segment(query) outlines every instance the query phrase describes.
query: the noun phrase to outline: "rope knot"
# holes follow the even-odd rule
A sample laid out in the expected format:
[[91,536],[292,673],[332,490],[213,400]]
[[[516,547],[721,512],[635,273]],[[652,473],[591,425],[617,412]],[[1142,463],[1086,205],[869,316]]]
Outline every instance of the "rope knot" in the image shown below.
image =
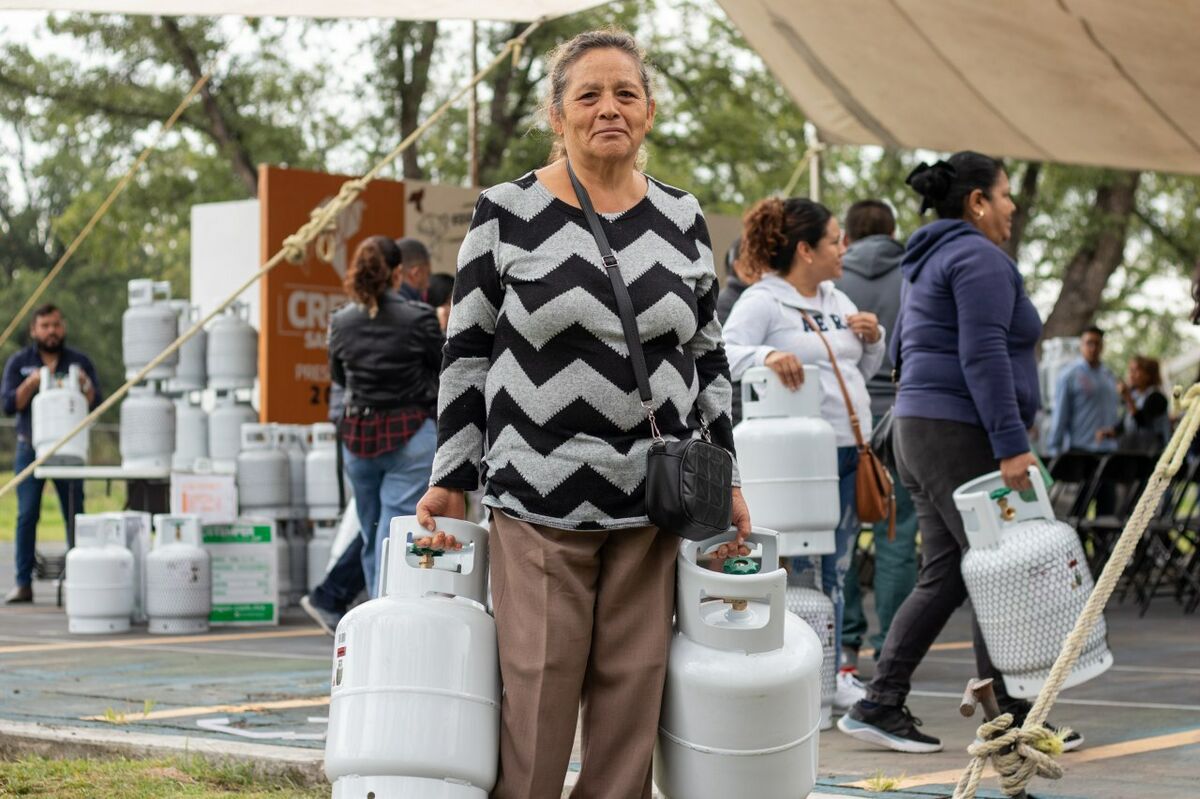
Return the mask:
[[1005,713],[977,728],[978,741],[967,748],[973,760],[956,788],[955,797],[974,796],[986,763],[990,759],[999,777],[1001,788],[1007,796],[1015,796],[1022,793],[1036,775],[1046,779],[1060,779],[1063,772],[1055,758],[1062,753],[1063,739],[1070,732],[1065,730],[1057,733],[1041,724],[1029,729],[1012,727],[1013,715]]

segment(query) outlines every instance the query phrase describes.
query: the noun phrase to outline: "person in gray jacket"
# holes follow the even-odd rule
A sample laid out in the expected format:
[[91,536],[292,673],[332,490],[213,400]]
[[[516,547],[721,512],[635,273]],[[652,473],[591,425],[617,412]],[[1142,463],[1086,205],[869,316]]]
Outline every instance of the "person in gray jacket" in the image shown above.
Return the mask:
[[[843,276],[835,283],[859,308],[874,312],[885,329],[895,330],[902,292],[903,277],[899,267],[905,247],[894,238],[895,218],[889,206],[878,200],[863,200],[852,204],[846,215],[846,252],[843,259]],[[917,520],[912,498],[893,471],[892,478],[896,496],[896,524],[893,538],[889,538],[887,521],[874,524],[875,564],[873,586],[879,629],[868,639],[876,654],[880,651],[895,612],[914,587],[917,575],[915,539]],[[845,585],[845,609],[842,629],[843,669],[856,669],[859,651],[868,630],[858,578],[857,561],[852,561]],[[890,359],[885,356],[879,369],[866,379],[875,423],[891,408],[896,396]]]

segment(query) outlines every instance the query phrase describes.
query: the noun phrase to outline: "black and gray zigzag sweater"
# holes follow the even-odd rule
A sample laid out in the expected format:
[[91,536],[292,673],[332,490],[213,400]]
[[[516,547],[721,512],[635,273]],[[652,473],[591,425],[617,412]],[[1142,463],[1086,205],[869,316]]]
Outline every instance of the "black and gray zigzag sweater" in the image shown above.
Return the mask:
[[[461,250],[440,383],[438,447],[433,466],[431,485],[472,490],[482,478],[486,486],[485,504],[527,521],[567,529],[614,529],[648,524],[642,492],[651,433],[639,397],[612,288],[582,212],[557,198],[532,173],[483,192]],[[666,438],[694,436],[702,412],[716,442],[733,452],[728,366],[715,313],[717,287],[708,232],[697,200],[687,193],[649,178],[646,198],[624,213],[602,215],[604,227],[633,300],[660,428]]]

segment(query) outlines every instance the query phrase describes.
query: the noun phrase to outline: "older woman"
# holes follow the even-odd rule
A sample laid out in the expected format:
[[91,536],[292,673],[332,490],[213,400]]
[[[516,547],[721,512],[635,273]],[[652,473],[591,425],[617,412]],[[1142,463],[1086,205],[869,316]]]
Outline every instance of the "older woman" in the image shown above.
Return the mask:
[[[901,373],[894,416],[898,475],[914,497],[922,539],[922,562],[916,587],[895,615],[865,697],[840,720],[838,729],[862,741],[902,752],[925,753],[940,751],[942,742],[918,729],[922,724],[905,706],[912,675],[950,617],[968,596],[959,567],[967,542],[963,522],[953,500],[953,491],[965,482],[998,469],[1009,488],[1030,489],[1029,468],[1037,463],[1027,437],[1040,401],[1035,347],[1043,327],[1014,261],[999,247],[1009,238],[1015,207],[1003,165],[989,157],[966,150],[932,166],[920,165],[907,182],[923,199],[922,210],[935,209],[940,220],[919,229],[909,240],[901,267],[909,284],[893,338],[892,359]],[[1022,725],[1030,703],[1008,696],[976,624],[973,639],[978,677],[993,677],[1001,708]],[[1083,739],[1074,732],[1064,740],[1066,750],[1078,747]]]
[[[844,580],[859,527],[856,505],[857,441],[849,408],[852,404],[863,441],[870,439],[872,416],[865,378],[876,373],[884,357],[884,332],[873,312],[861,311],[833,282],[842,276],[842,256],[845,250],[838,221],[823,205],[804,198],[760,200],[744,217],[740,259],[743,272],[762,277],[734,305],[724,329],[735,381],[751,366],[770,366],[787,386],[794,389],[804,382],[803,364],[818,366],[822,391],[821,416],[833,426],[837,437],[841,520],[835,533],[836,552],[821,558],[822,588],[835,604],[835,647],[840,659]],[[846,710],[863,696],[863,687],[850,668],[844,671],[839,668],[835,709]],[[825,729],[832,725],[831,717],[821,719]],[[841,377],[835,371],[831,350]]]
[[[551,57],[548,113],[558,144],[548,166],[483,192],[460,254],[439,396],[439,441],[430,490],[418,505],[423,525],[434,530],[433,515],[463,516],[463,493],[485,480],[485,504],[491,508],[491,575],[503,684],[500,774],[494,798],[547,799],[561,794],[582,701],[584,753],[576,794],[601,797],[650,797],[652,759],[673,614],[676,535],[648,524],[643,488],[651,431],[639,397],[613,290],[568,176],[567,158],[600,215],[635,307],[660,429],[666,437],[688,438],[705,422],[716,442],[733,452],[728,368],[715,315],[716,283],[707,229],[696,198],[638,171],[639,148],[655,117],[650,77],[642,52],[630,35],[612,30],[584,33],[561,45]],[[749,514],[735,487],[733,515],[741,537],[749,532]]]

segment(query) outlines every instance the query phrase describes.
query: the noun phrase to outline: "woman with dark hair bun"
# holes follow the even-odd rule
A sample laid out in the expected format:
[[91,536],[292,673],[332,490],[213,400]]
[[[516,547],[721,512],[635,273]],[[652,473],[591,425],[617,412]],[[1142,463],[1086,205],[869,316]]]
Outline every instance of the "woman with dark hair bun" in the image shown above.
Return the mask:
[[[738,261],[739,271],[757,279],[733,307],[724,329],[732,376],[737,381],[750,366],[767,366],[776,372],[787,387],[796,390],[804,381],[804,364],[818,366],[822,391],[821,415],[833,426],[837,437],[841,518],[835,535],[836,553],[821,557],[821,586],[835,605],[835,647],[840,659],[844,580],[859,525],[856,500],[857,440],[841,380],[853,405],[863,441],[870,439],[872,418],[865,377],[877,372],[885,354],[884,331],[873,313],[863,312],[832,282],[842,276],[842,257],[846,249],[838,222],[825,206],[805,198],[768,198],[757,203],[745,214]],[[838,671],[834,710],[845,711],[863,696],[864,689],[851,668]],[[835,354],[840,379],[829,356],[830,348]],[[807,569],[807,559],[796,559],[799,570]],[[831,717],[822,718],[823,729],[833,725]]]
[[[891,345],[891,356],[900,376],[895,409],[895,451],[899,476],[914,498],[922,537],[922,563],[917,586],[895,614],[865,698],[840,720],[838,729],[860,740],[902,752],[923,753],[940,751],[941,741],[918,730],[921,723],[905,706],[913,673],[967,593],[960,571],[961,555],[968,545],[962,521],[951,494],[966,481],[999,469],[1007,486],[1019,490],[1031,488],[1028,469],[1037,465],[1027,437],[1040,401],[1035,347],[1043,325],[1027,294],[1017,266],[999,246],[1009,239],[1015,207],[1002,163],[969,150],[932,165],[920,164],[906,182],[922,197],[922,212],[934,208],[940,219],[920,229],[909,240],[901,266],[908,285]],[[1002,710],[1012,714],[1019,727],[1031,708],[1028,702],[1008,696],[977,626],[973,624],[977,677],[993,679]],[[1078,748],[1083,738],[1074,732],[1065,739],[1065,750]]]
[[339,424],[347,471],[353,485],[363,540],[362,563],[369,594],[376,596],[378,554],[393,516],[411,515],[428,484],[436,442],[435,411],[443,335],[433,308],[424,303],[402,298],[396,290],[402,253],[394,240],[386,236],[372,236],[360,243],[344,279],[344,288],[352,300],[331,317],[329,339],[331,375],[333,382],[345,388],[345,409]]

